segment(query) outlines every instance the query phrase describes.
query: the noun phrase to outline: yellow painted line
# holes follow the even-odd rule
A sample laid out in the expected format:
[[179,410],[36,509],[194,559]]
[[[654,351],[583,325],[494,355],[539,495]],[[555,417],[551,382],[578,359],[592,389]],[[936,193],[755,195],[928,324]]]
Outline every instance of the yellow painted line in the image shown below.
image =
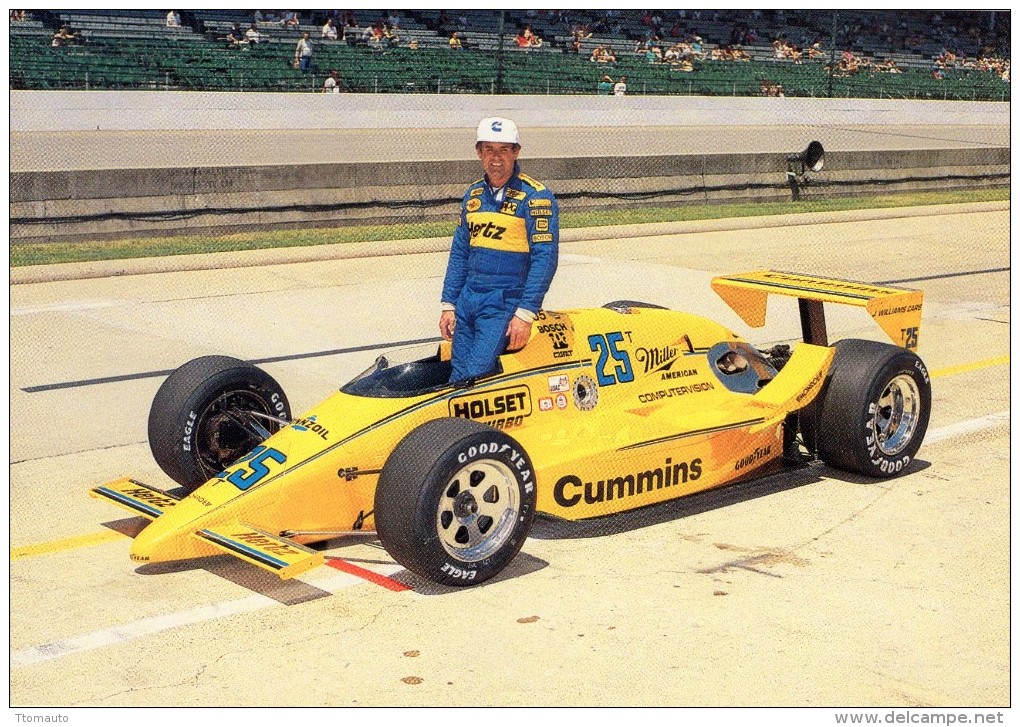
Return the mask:
[[[127,537],[119,533],[107,530],[101,532],[11,549],[10,554],[11,561],[23,558],[50,554],[112,542]],[[1011,359],[1009,355],[943,368],[929,373],[932,378],[936,378],[958,374],[1009,363]]]
[[79,536],[11,549],[10,554],[11,561],[23,558],[50,554],[121,540],[127,536],[115,531],[107,530]]
[[935,378],[953,375],[1004,364],[1010,363],[1010,356],[1006,355],[998,357],[944,368],[930,372],[930,377]]

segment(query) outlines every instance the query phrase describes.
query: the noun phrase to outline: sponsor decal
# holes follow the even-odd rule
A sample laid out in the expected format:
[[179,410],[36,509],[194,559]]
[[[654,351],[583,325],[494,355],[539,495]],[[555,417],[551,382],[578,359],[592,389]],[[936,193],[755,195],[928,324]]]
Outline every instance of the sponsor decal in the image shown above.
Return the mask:
[[697,393],[714,389],[716,387],[710,382],[707,381],[703,382],[698,382],[687,385],[677,386],[662,390],[640,394],[637,398],[643,403],[651,403],[666,398],[682,396],[693,393]]
[[480,196],[483,194],[484,188],[482,187],[471,189],[469,193],[470,197]]
[[522,201],[526,198],[526,193],[520,190],[512,189],[507,189],[506,196],[510,199]]
[[567,398],[565,394],[558,394],[555,399],[557,408],[562,410],[567,408],[568,404]]
[[680,349],[676,347],[668,346],[664,346],[659,348],[651,348],[640,347],[635,350],[634,355],[638,362],[643,364],[644,368],[644,373],[654,370],[666,370],[671,367],[679,355]]
[[452,398],[449,403],[449,414],[452,416],[481,421],[498,428],[509,428],[520,425],[525,417],[531,416],[532,406],[529,387],[524,386],[517,386]]
[[328,440],[329,430],[321,425],[317,423],[317,415],[312,416],[293,422],[292,425],[295,430],[303,432],[310,431],[316,434],[323,440]]
[[551,242],[553,239],[553,235],[550,233],[540,233],[532,236],[531,241],[536,243],[545,242]]
[[544,316],[540,319],[547,320],[551,319],[556,322],[540,323],[537,328],[538,333],[549,335],[552,345],[554,358],[559,358],[568,357],[572,355],[570,343],[567,336],[567,332],[572,330],[573,327],[558,321],[558,316]]
[[562,507],[569,508],[577,505],[583,501],[588,505],[640,496],[658,490],[683,484],[689,481],[697,481],[702,475],[702,461],[699,457],[687,462],[673,463],[672,458],[667,458],[661,467],[607,477],[599,481],[585,482],[577,475],[565,475],[556,482],[553,489],[554,500]]
[[878,317],[918,311],[922,309],[922,304],[914,304],[916,305],[905,306],[883,309],[877,312],[874,316]]
[[549,221],[543,218],[535,221],[535,230],[542,232],[549,231]]
[[562,375],[552,376],[548,377],[549,391],[553,393],[565,392],[570,390],[570,385],[569,378],[566,374]]
[[175,506],[178,500],[168,497],[162,496],[146,488],[134,488],[127,490],[123,490],[122,494],[129,496],[158,508],[163,509]]
[[440,570],[454,578],[455,578],[467,581],[476,579],[477,570],[464,570],[456,567],[448,563],[444,563]]
[[551,397],[543,397],[539,399],[539,411],[549,411],[553,409],[553,401]]
[[697,369],[681,369],[683,370],[671,371],[665,371],[661,373],[660,380],[665,380],[690,377],[698,374]]
[[755,463],[761,460],[766,459],[771,455],[772,450],[772,446],[769,445],[763,448],[761,447],[756,448],[751,454],[744,457],[737,461],[735,465],[735,470],[739,470]]
[[505,214],[511,215],[515,215],[517,211],[518,207],[518,203],[513,201],[504,201],[500,209],[500,213]]
[[589,376],[581,375],[576,378],[573,385],[573,398],[575,406],[582,411],[590,411],[598,404],[598,392],[596,384]]
[[552,206],[551,200],[547,199],[533,199],[528,202],[529,208],[548,207]]
[[815,374],[815,375],[808,383],[802,391],[797,395],[796,400],[799,403],[809,395],[822,379],[824,374],[820,371]]
[[468,200],[465,207],[468,212],[474,212],[480,209],[482,204],[480,199],[473,198]]
[[498,226],[490,222],[486,223],[469,223],[469,229],[471,237],[475,238],[480,236],[496,240],[502,240],[507,228],[502,226]]
[[294,555],[301,555],[302,551],[287,544],[270,538],[256,531],[249,531],[240,533],[232,533],[231,536],[237,540],[263,550],[270,553],[283,556]]
[[[528,175],[520,172],[519,177],[520,179],[531,186],[537,191],[541,191],[545,189],[544,185]],[[547,202],[550,200],[544,200]]]
[[537,209],[530,209],[529,212],[530,216],[535,217],[545,217],[552,216],[552,210],[545,208],[539,208]]
[[197,418],[197,413],[192,410],[189,414],[188,419],[184,427],[183,448],[184,451],[192,451],[191,440]]
[[919,371],[923,378],[926,383],[930,383],[930,378],[926,368],[920,360],[916,360],[914,363],[915,368]]
[[457,462],[462,465],[474,460],[479,457],[486,456],[498,455],[505,460],[518,471],[520,481],[524,482],[524,488],[527,493],[531,493],[534,488],[534,483],[531,478],[533,473],[526,465],[526,461],[523,455],[508,444],[501,444],[497,442],[490,442],[471,446],[457,454]]
[[901,335],[904,342],[904,347],[908,349],[916,349],[918,346],[919,327],[909,327],[901,330]]

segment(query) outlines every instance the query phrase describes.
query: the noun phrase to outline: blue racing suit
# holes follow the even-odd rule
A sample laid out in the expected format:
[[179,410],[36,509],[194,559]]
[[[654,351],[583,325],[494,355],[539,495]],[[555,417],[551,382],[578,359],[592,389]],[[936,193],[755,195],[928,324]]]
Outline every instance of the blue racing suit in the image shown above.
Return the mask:
[[501,190],[492,190],[484,178],[472,184],[463,197],[460,222],[454,234],[442,295],[443,308],[455,310],[455,324],[452,348],[452,382],[476,378],[492,372],[507,343],[507,329],[514,314],[531,321],[539,310],[557,267],[558,251],[558,204],[552,192],[539,182],[523,174],[515,163],[514,174]]

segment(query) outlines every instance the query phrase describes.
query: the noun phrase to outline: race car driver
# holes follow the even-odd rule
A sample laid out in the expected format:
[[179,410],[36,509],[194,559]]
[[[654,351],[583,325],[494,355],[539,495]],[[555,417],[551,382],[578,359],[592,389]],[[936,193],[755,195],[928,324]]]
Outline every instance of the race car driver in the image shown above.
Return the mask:
[[531,328],[556,271],[558,255],[558,205],[554,195],[546,186],[521,172],[517,160],[521,147],[517,125],[507,118],[484,118],[477,127],[476,148],[485,176],[470,186],[463,198],[460,221],[454,235],[442,292],[442,311],[439,323],[442,338],[452,341],[452,382],[462,382],[492,373],[503,350],[518,350],[528,342]]

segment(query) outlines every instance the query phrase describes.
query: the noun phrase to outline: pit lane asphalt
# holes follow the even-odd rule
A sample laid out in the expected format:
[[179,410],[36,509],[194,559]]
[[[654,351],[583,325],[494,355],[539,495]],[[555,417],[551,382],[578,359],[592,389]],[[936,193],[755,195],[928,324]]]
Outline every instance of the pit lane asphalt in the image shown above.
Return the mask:
[[[494,581],[468,591],[436,588],[406,575],[368,538],[328,553],[412,586],[399,593],[327,567],[286,584],[226,557],[140,569],[128,562],[126,537],[139,523],[84,495],[88,487],[127,474],[158,486],[170,486],[147,452],[145,418],[158,378],[26,394],[33,385],[171,368],[194,356],[220,352],[253,359],[432,336],[437,316],[434,305],[446,256],[442,250],[388,256],[285,260],[26,282],[11,287],[11,545],[23,555],[11,559],[11,705],[712,705],[1001,706],[1009,703],[1009,212],[1004,204],[882,219],[828,219],[756,229],[638,230],[646,234],[565,243],[548,308],[599,305],[610,299],[641,299],[712,316],[760,345],[796,337],[796,308],[777,300],[763,330],[748,330],[708,289],[712,275],[768,267],[871,281],[927,279],[920,352],[933,376],[932,433],[909,474],[877,483],[815,467],[576,529],[541,521],[512,567]],[[367,352],[277,362],[265,367],[286,387],[297,411],[309,407],[375,357]],[[861,310],[828,309],[830,336],[880,339],[882,334]]]

